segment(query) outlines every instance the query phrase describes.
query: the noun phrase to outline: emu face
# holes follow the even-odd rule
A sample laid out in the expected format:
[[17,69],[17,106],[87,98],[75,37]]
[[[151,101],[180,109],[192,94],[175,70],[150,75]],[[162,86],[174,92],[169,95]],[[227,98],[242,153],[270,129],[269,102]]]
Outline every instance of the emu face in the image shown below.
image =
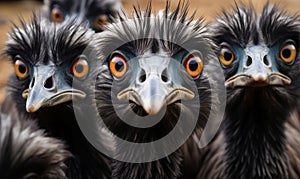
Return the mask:
[[14,101],[17,101],[18,106],[22,111],[26,108],[27,113],[33,113],[42,108],[50,107],[68,103],[73,99],[83,99],[86,95],[83,89],[73,89],[72,83],[78,81],[78,82],[86,80],[90,75],[92,71],[91,65],[95,62],[94,57],[90,57],[92,48],[89,42],[94,32],[88,30],[83,26],[77,25],[75,20],[69,20],[62,24],[55,24],[45,20],[40,20],[35,16],[31,25],[26,25],[23,23],[22,28],[16,28],[11,32],[9,41],[7,42],[6,53],[10,58],[16,73],[12,75],[8,83],[8,90],[12,95]]
[[112,22],[113,17],[115,17],[117,13],[121,6],[120,0],[83,0],[79,1],[75,0],[45,0],[44,10],[46,15],[51,21],[60,23],[67,19],[71,17],[75,17],[83,21],[88,21],[91,28],[97,32],[102,31],[104,27],[108,22]]
[[[134,19],[124,19],[119,23],[115,23],[109,26],[107,30],[100,34],[96,34],[98,41],[98,48],[101,54],[101,58],[105,60],[97,82],[97,86],[96,96],[100,115],[112,131],[121,136],[126,138],[131,135],[142,134],[144,130],[138,125],[148,119],[159,121],[151,127],[147,128],[148,140],[154,140],[168,133],[176,124],[181,115],[186,115],[186,118],[192,118],[196,116],[198,120],[197,127],[203,128],[207,121],[206,115],[209,111],[211,93],[209,81],[205,70],[208,60],[211,56],[210,45],[207,39],[205,28],[201,27],[201,21],[195,22],[186,17],[187,8],[178,8],[169,14],[169,8],[168,5],[166,9],[163,13],[151,15],[151,6],[144,12],[137,10]],[[131,122],[135,127],[128,125],[124,119]],[[178,11],[182,10],[182,16]],[[140,117],[146,117],[144,120]]]
[[227,80],[225,84],[228,88],[267,87],[279,87],[290,88],[296,84],[298,74],[297,70],[299,63],[299,22],[295,16],[290,16],[283,12],[279,11],[276,6],[272,7],[266,4],[261,15],[257,16],[253,8],[248,8],[243,7],[238,9],[232,14],[226,14],[218,20],[215,33],[215,42],[220,48],[219,55],[219,59],[224,69]]
[[[114,51],[108,61],[111,74],[116,81],[116,86],[121,88],[113,90],[119,101],[128,101],[133,105],[143,110],[145,114],[154,115],[158,114],[162,109],[164,105],[169,106],[178,103],[182,100],[192,100],[197,94],[196,89],[189,89],[193,84],[194,80],[192,78],[193,76],[189,76],[184,68],[182,68],[184,63],[194,76],[196,79],[200,76],[203,69],[203,63],[198,54],[191,54],[183,50],[180,53],[170,57],[164,49],[163,52],[156,51],[152,52],[148,51],[144,53],[148,55],[135,56],[131,56],[126,50],[121,48]],[[150,43],[158,44],[155,39]]]

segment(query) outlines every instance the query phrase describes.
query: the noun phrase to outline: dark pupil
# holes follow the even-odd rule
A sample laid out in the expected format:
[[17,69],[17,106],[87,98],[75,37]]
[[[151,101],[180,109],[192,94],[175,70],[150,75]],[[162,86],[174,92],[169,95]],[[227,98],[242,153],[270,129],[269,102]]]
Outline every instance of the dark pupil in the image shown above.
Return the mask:
[[189,63],[189,69],[192,71],[196,71],[198,67],[198,64],[196,60],[191,60]]
[[288,48],[284,48],[286,49],[283,49],[282,54],[283,57],[285,58],[289,58],[291,56],[291,52]]
[[19,67],[19,72],[23,74],[26,73],[26,66],[24,64],[20,64]]
[[118,61],[115,65],[116,72],[117,71],[119,72],[122,71],[124,67],[124,63],[122,61]]
[[58,13],[56,13],[55,16],[56,18],[60,18],[60,14]]
[[230,61],[232,58],[232,53],[229,51],[225,51],[224,54],[224,58],[226,61]]
[[81,64],[76,64],[75,69],[77,73],[82,73],[83,71],[83,65]]

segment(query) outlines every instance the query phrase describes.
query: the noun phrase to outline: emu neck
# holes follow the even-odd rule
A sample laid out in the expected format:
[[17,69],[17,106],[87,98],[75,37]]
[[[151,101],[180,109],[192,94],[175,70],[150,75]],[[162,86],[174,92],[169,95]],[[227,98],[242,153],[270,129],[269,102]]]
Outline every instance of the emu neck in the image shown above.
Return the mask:
[[178,150],[172,154],[162,159],[156,161],[145,163],[129,163],[117,161],[114,162],[112,167],[113,169],[112,174],[113,178],[141,178],[145,179],[160,178],[170,179],[177,178],[181,178],[181,168],[182,156],[180,151]]
[[288,100],[283,98],[277,93],[270,89],[260,88],[262,89],[251,89],[241,90],[240,93],[229,100],[226,109],[225,121],[224,121],[226,145],[225,154],[225,172],[228,177],[226,178],[286,178],[286,166],[287,160],[285,150],[285,145],[286,141],[284,124],[289,115],[289,107]]
[[[145,179],[158,178],[166,178],[164,179],[173,178],[180,178],[182,173],[181,174],[182,164],[182,154],[179,149],[168,156],[159,160],[143,163],[130,163],[119,161],[114,161],[112,167],[112,174],[113,178],[141,178]],[[145,129],[141,130],[137,129],[136,130],[132,129],[131,130],[127,129],[127,134],[122,135],[123,138],[129,140],[134,143],[143,143],[156,140],[160,138],[165,133],[166,129],[162,127],[164,125],[159,125],[149,129]],[[137,153],[140,153],[139,148],[133,149],[135,148],[128,148],[128,149],[116,146],[117,152],[121,154],[121,155],[132,156],[131,158],[135,157]],[[146,153],[144,155],[152,155]],[[163,147],[160,148],[163,150]]]

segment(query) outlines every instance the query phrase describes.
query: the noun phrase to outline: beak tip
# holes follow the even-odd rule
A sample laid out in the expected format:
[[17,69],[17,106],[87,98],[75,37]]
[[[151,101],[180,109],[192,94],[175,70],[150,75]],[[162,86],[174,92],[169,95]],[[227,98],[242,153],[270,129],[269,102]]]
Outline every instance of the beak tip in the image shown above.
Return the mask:
[[27,107],[26,111],[29,113],[33,113],[37,110],[32,109],[28,109]]
[[147,108],[144,108],[144,110],[148,113],[146,114],[152,115],[156,115],[160,110],[161,109],[156,110],[158,109]]
[[40,107],[39,106],[29,105],[27,106],[26,107],[26,111],[29,113],[33,113],[37,111]]
[[252,77],[254,80],[254,81],[259,82],[265,82],[267,80],[268,76],[267,74],[258,73],[258,74]]
[[155,115],[159,113],[163,108],[165,105],[165,100],[161,100],[165,98],[162,98],[160,96],[160,99],[153,100],[149,100],[143,101],[142,105],[144,109],[147,113],[147,114],[151,115]]

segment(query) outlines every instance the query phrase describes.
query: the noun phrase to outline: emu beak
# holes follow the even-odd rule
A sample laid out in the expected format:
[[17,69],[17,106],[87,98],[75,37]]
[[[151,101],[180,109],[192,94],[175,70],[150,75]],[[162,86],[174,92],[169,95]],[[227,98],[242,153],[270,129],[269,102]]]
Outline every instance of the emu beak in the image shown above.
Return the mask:
[[291,79],[287,76],[281,73],[276,69],[276,65],[272,64],[272,60],[269,59],[268,55],[268,51],[266,47],[260,46],[255,46],[245,49],[247,55],[245,59],[241,62],[241,66],[238,71],[241,71],[227,80],[226,79],[225,86],[228,87],[260,87],[274,85],[282,86],[284,85],[288,85],[291,83]]
[[170,60],[157,56],[152,56],[154,57],[143,58],[139,60],[139,64],[142,70],[137,76],[136,83],[134,87],[130,87],[118,93],[118,100],[128,100],[132,101],[138,105],[142,106],[145,111],[150,115],[154,115],[160,112],[164,106],[166,106],[176,102],[180,100],[186,100],[193,99],[195,95],[192,91],[184,87],[173,87],[172,79],[170,79],[170,75],[167,74],[167,70],[168,64]]
[[83,98],[87,95],[83,91],[72,89],[72,87],[64,83],[63,84],[63,80],[58,80],[55,75],[55,66],[48,66],[44,65],[42,66],[38,66],[34,67],[34,75],[31,81],[28,89],[24,90],[22,95],[25,100],[26,98],[26,108],[27,112],[32,113],[38,110],[43,107],[48,107],[57,105],[65,102],[70,101],[74,98]]

